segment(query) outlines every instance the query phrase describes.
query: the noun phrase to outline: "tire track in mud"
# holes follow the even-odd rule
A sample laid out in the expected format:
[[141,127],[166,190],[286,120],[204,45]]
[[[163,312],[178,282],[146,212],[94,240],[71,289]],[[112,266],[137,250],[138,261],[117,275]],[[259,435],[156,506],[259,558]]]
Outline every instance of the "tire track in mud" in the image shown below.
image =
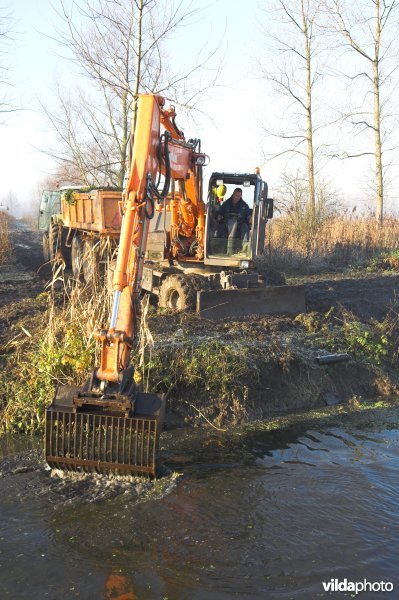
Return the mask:
[[23,227],[21,222],[17,220],[16,224],[12,224],[10,230],[13,252],[8,263],[0,266],[0,307],[21,299],[34,297],[43,290],[45,281],[49,278],[51,271],[48,267],[43,267],[43,259],[41,249],[41,238],[39,232],[35,232]]

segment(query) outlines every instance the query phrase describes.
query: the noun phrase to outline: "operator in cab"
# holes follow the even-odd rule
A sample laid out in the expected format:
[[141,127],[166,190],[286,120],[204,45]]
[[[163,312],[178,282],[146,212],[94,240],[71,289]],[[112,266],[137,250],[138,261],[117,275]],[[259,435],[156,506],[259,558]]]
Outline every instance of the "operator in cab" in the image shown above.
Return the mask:
[[218,223],[215,236],[219,238],[232,238],[239,239],[243,241],[248,241],[251,224],[251,210],[246,202],[242,198],[242,188],[235,188],[232,196],[225,201],[219,208],[217,217]]

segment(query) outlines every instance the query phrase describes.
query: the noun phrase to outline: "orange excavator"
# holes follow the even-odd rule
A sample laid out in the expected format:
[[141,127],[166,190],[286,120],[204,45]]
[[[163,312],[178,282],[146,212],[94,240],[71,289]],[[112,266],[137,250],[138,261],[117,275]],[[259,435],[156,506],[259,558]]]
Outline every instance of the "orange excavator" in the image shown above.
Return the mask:
[[[172,231],[179,232],[178,213],[174,206],[175,197],[179,196],[180,214],[184,211],[186,232],[195,237],[198,257],[203,256],[204,240],[204,205],[202,199],[202,169],[207,157],[199,151],[198,140],[186,140],[175,122],[174,108],[164,109],[164,100],[160,96],[140,95],[137,106],[129,174],[122,201],[123,214],[117,260],[113,278],[113,305],[108,329],[101,329],[94,334],[101,347],[100,363],[84,386],[59,386],[45,416],[45,454],[47,463],[52,467],[67,470],[82,470],[102,472],[139,473],[155,476],[157,447],[165,410],[164,397],[139,391],[134,381],[134,367],[131,363],[131,353],[137,334],[143,271],[150,222],[155,214],[155,206],[164,204],[172,183],[170,206]],[[188,201],[190,197],[195,199],[195,203]],[[162,189],[158,188],[163,177]]]

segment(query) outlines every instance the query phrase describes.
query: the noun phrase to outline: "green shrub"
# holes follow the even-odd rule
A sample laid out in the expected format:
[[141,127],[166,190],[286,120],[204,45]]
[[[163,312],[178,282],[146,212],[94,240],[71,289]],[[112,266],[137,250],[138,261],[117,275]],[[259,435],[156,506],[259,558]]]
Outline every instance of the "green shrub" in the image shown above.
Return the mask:
[[50,344],[39,337],[34,338],[26,352],[20,347],[20,358],[16,362],[14,354],[8,357],[0,375],[0,385],[3,408],[0,417],[0,431],[11,431],[34,432],[43,428],[44,414],[45,407],[49,405],[53,397],[57,384],[83,383],[93,363],[94,347],[91,342],[88,346],[79,332],[74,326],[58,332],[58,339],[56,343]]

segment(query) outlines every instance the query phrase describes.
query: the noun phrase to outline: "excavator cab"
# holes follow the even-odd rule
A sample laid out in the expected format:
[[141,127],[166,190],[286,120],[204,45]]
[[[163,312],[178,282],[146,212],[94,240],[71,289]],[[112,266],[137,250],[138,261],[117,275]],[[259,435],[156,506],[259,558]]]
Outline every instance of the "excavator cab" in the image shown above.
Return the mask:
[[255,257],[263,254],[264,249],[265,231],[267,220],[272,217],[273,205],[273,200],[268,198],[268,190],[266,182],[262,181],[260,174],[239,174],[213,173],[209,182],[205,243],[205,256],[204,263],[211,266],[241,269],[249,269]]
[[262,256],[264,252],[266,224],[273,215],[273,200],[268,197],[268,188],[258,171],[252,174],[213,173],[210,179],[206,217],[204,255],[204,265],[213,273],[219,273],[218,285],[198,292],[197,299],[197,312],[200,316],[210,319],[238,317],[254,314],[288,314],[294,316],[306,310],[304,286],[275,284],[271,279],[271,269],[259,269],[259,265],[255,265],[255,259]]

